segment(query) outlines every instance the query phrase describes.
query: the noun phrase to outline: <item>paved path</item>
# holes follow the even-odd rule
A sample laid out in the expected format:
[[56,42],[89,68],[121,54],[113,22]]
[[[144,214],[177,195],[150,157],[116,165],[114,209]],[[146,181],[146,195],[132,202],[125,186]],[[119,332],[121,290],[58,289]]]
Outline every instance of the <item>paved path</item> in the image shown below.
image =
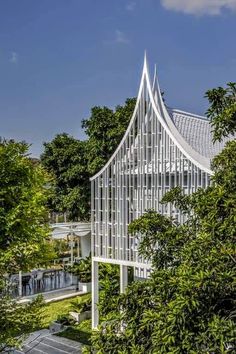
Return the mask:
[[59,337],[55,335],[50,334],[48,330],[42,330],[44,331],[35,332],[26,340],[22,351],[15,351],[15,354],[45,354],[81,354],[83,345],[78,342],[70,340],[66,338]]

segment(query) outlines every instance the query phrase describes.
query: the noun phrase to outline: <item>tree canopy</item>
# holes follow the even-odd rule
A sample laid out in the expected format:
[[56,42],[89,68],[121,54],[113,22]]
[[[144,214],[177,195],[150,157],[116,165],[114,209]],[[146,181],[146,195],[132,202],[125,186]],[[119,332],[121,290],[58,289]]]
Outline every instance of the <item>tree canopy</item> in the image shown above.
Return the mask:
[[127,128],[134,110],[136,99],[134,98],[128,98],[125,102],[124,106],[119,105],[113,110],[106,107],[93,107],[91,110],[91,115],[89,118],[82,121],[82,129],[83,127],[88,138],[86,144],[86,155],[88,159],[88,170],[91,176],[98,172],[106,163],[119,144]]
[[35,299],[30,303],[23,305],[8,296],[0,296],[0,314],[1,312],[0,321],[0,352],[7,353],[13,353],[12,348],[20,348],[23,340],[24,340],[26,335],[39,328],[43,313],[42,310],[44,305],[42,297],[39,297]]
[[48,241],[49,229],[46,222],[48,219],[48,213],[46,205],[47,199],[50,192],[49,187],[50,180],[46,171],[37,162],[37,164],[28,157],[28,145],[23,142],[18,142],[2,140],[0,142],[0,351],[7,352],[7,348],[18,346],[22,340],[22,334],[29,332],[38,326],[40,320],[42,303],[42,299],[37,299],[28,305],[21,305],[11,297],[8,291],[8,278],[11,274],[16,273],[20,270],[28,270],[46,263],[54,257],[54,253]]
[[[98,353],[141,353],[174,353],[179,354],[222,353],[234,353],[236,349],[236,283],[235,279],[236,267],[236,140],[227,143],[223,151],[213,159],[212,167],[214,174],[211,185],[206,190],[200,189],[190,196],[185,196],[178,186],[164,196],[163,203],[173,203],[184,212],[188,214],[188,220],[182,225],[178,224],[176,220],[170,219],[151,210],[130,224],[129,232],[140,238],[140,253],[152,262],[152,272],[150,278],[144,282],[135,282],[128,286],[125,294],[120,295],[118,301],[119,306],[109,317],[107,322],[102,323],[100,330],[94,334],[93,343],[93,349]],[[215,90],[211,90],[207,93],[210,103],[208,112],[215,134],[215,140],[220,139],[228,134],[235,133],[235,97],[228,99],[229,91],[225,90],[223,95],[217,96]]]
[[92,108],[90,117],[82,121],[82,126],[88,138],[84,141],[80,141],[65,133],[56,135],[52,141],[44,144],[44,151],[41,157],[42,164],[54,177],[54,193],[49,204],[51,211],[67,213],[70,220],[88,220],[90,216],[90,185],[89,178],[100,170],[105,164],[115,150],[123,136],[133,112],[136,100],[134,97],[126,100],[124,106],[119,105],[113,110],[107,107],[101,107],[97,106]]
[[44,143],[44,151],[41,157],[42,164],[54,177],[54,191],[49,202],[49,206],[51,210],[58,212],[68,213],[69,219],[74,220],[85,220],[88,218],[90,210],[90,189],[89,174],[87,168],[87,160],[85,152],[86,142],[80,141],[65,133],[56,135],[52,141],[48,143]]
[[2,140],[0,143],[0,274],[16,272],[20,269],[25,270],[32,268],[37,263],[44,262],[45,254],[46,249],[50,250],[47,241],[49,233],[49,229],[46,222],[48,218],[48,211],[46,205],[47,199],[50,192],[49,187],[50,180],[46,171],[42,168],[40,164],[35,164],[28,156],[28,145],[23,142],[18,142]]
[[210,103],[210,107],[207,112],[207,116],[210,118],[213,129],[214,134],[213,139],[214,141],[221,140],[231,134],[234,134],[236,130],[236,83],[232,82],[228,83],[226,88],[220,87],[210,90],[206,91],[206,96]]

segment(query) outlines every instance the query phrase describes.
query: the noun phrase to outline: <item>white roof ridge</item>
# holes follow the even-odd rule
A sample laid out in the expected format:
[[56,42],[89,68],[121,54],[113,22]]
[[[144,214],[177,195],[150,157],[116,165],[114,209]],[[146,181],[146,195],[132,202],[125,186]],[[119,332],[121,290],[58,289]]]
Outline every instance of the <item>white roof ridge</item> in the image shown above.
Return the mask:
[[170,109],[172,112],[177,113],[182,113],[184,115],[189,116],[193,118],[200,119],[210,123],[209,119],[205,116],[200,115],[193,113],[178,109],[169,107],[167,108]]

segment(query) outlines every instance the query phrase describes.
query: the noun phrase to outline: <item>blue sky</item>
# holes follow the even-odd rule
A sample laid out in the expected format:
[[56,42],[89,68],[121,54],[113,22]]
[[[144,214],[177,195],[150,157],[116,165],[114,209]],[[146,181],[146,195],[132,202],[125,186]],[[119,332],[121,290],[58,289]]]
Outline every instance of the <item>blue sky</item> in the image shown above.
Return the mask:
[[49,141],[58,133],[67,132],[78,138],[84,139],[84,134],[81,129],[81,120],[89,116],[90,108],[95,105],[107,105],[112,107],[137,94],[142,65],[144,50],[147,50],[150,69],[157,63],[161,88],[164,90],[167,103],[173,107],[203,114],[207,107],[207,101],[203,98],[205,90],[232,81],[236,81],[236,48],[235,44],[236,22],[236,0],[138,0],[134,1],[118,0],[9,0],[0,2],[0,136],[22,140],[32,143],[31,151],[33,156],[38,156],[42,150],[42,141]]

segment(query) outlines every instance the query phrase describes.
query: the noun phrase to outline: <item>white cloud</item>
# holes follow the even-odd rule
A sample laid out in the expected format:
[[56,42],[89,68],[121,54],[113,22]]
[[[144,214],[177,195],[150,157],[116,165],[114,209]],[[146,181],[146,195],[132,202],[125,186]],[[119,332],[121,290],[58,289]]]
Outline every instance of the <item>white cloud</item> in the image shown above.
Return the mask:
[[126,9],[128,11],[134,11],[134,10],[136,6],[136,2],[132,1],[128,3],[127,2]]
[[127,37],[125,33],[117,29],[115,32],[114,37],[112,39],[108,40],[103,40],[103,44],[107,45],[116,44],[126,44],[130,43],[130,41]]
[[115,42],[120,43],[129,43],[129,39],[126,37],[125,33],[119,30],[116,30],[115,33]]
[[182,12],[187,14],[202,15],[220,15],[223,9],[232,10],[236,10],[236,0],[161,0],[162,5],[167,9]]
[[17,64],[18,62],[18,53],[14,52],[11,52],[9,62],[13,64]]

